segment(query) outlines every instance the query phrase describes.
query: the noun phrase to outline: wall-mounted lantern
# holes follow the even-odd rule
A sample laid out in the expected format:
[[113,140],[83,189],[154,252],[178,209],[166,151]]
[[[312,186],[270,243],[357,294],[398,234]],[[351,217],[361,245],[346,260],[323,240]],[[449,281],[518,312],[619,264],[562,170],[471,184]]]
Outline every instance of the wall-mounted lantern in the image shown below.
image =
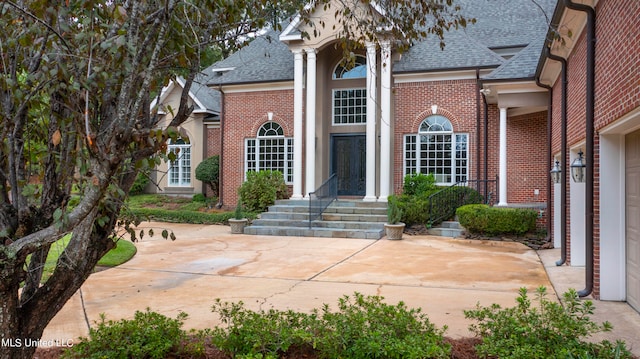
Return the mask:
[[559,165],[559,161],[556,160],[554,166],[550,172],[551,178],[553,182],[553,183],[557,184],[561,182],[561,175],[562,171]]
[[586,163],[584,159],[582,149],[578,153],[579,157],[575,159],[571,165],[571,174],[574,182],[579,183],[584,183],[586,179]]

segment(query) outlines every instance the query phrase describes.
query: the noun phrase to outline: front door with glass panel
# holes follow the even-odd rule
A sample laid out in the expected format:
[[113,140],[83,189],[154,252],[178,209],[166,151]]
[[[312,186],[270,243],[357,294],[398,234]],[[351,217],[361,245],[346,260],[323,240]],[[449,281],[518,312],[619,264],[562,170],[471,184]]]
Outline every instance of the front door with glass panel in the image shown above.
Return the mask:
[[332,138],[332,173],[336,173],[338,185],[338,196],[364,196],[366,189],[366,136],[362,135],[334,135]]

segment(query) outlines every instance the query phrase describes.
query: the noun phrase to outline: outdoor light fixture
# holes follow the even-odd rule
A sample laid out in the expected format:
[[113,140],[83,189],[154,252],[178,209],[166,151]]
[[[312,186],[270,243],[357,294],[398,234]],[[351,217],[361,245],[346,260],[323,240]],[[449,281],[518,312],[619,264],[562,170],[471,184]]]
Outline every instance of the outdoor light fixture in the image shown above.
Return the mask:
[[561,170],[559,165],[559,161],[556,160],[554,166],[550,172],[551,177],[554,183],[558,184],[561,180],[561,176],[562,170]]
[[579,157],[575,159],[571,165],[571,172],[574,182],[579,183],[585,183],[585,178],[586,162],[584,161],[582,149],[578,153]]

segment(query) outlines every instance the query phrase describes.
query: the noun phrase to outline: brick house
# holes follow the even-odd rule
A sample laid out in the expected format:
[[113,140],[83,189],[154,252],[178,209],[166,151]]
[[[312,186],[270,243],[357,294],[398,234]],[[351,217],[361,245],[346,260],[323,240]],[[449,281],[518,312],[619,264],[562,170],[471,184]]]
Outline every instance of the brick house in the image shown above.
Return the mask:
[[[592,292],[595,297],[604,300],[627,301],[634,309],[640,310],[640,2],[632,0],[589,0],[577,5],[561,0],[553,15],[553,20],[565,41],[546,41],[548,50],[541,54],[538,69],[540,83],[551,86],[550,154],[558,163],[559,183],[553,185],[552,200],[554,246],[563,248],[563,261],[573,266],[586,266],[585,293]],[[585,165],[585,182],[576,182],[571,175],[571,167],[580,156],[581,151]],[[563,90],[563,78],[567,79]]]
[[[205,157],[221,154],[221,203],[229,209],[235,205],[246,171],[266,169],[282,170],[293,199],[304,199],[332,174],[337,174],[340,195],[372,202],[385,202],[389,195],[401,192],[404,175],[417,172],[434,173],[439,184],[497,180],[488,194],[496,205],[538,208],[549,224],[549,233],[556,247],[563,247],[563,261],[571,265],[588,267],[584,295],[591,293],[597,298],[627,302],[640,311],[640,131],[640,2],[633,0],[581,0],[595,12],[596,26],[597,50],[590,54],[587,44],[588,16],[566,0],[457,0],[466,16],[476,18],[476,24],[446,33],[444,51],[433,38],[413,44],[405,53],[397,52],[391,41],[368,45],[356,58],[355,68],[341,66],[341,52],[334,48],[335,34],[328,30],[309,40],[299,36],[304,25],[294,20],[280,32],[269,31],[236,53],[204,70],[202,85],[219,95],[219,110],[208,123],[204,118],[188,123],[191,153]],[[570,165],[581,150],[594,179],[579,184],[570,179]],[[164,193],[201,193],[193,174],[197,160],[191,157],[191,184],[163,187]],[[588,100],[589,63],[595,70],[594,102]],[[549,172],[557,159],[561,183],[553,184]],[[562,41],[549,32],[549,22],[560,30]],[[594,118],[594,135],[590,135],[584,120]],[[566,97],[562,90],[563,74],[567,77]],[[565,73],[558,57],[566,59]]]

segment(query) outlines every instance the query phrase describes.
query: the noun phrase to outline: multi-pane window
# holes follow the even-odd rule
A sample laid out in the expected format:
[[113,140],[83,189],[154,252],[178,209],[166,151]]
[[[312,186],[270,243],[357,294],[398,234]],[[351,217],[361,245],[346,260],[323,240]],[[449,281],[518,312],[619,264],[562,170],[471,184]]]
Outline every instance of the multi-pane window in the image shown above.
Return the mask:
[[293,183],[293,139],[284,137],[284,132],[281,126],[275,122],[266,122],[258,131],[257,138],[251,138],[246,140],[246,147],[245,151],[246,155],[246,172],[251,171],[270,170],[283,172],[285,183]]
[[468,134],[454,134],[451,123],[446,117],[439,115],[433,115],[428,117],[421,123],[418,134],[405,135],[404,152],[404,174],[410,174],[415,173],[434,174],[437,183],[444,184],[450,184],[467,181],[468,171]]
[[191,186],[191,145],[183,140],[185,139],[180,139],[171,142],[168,146],[168,151],[175,154],[175,160],[171,161],[169,165],[168,176],[168,182],[169,186]]
[[342,124],[359,124],[366,123],[366,89],[363,88],[359,89],[333,89],[333,124],[341,125]]

